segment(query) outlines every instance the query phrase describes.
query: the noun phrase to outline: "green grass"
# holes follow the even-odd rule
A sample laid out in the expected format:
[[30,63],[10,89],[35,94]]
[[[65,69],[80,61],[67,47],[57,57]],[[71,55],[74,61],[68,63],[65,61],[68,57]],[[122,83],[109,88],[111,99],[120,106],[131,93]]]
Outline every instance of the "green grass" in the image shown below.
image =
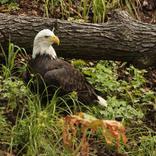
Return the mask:
[[60,0],[45,0],[45,16],[48,17],[50,16],[55,17],[55,12],[58,8],[60,10],[60,14],[63,19],[70,19],[71,16],[74,20],[82,19],[86,22],[91,20],[88,19],[92,18],[92,20],[91,21],[95,23],[102,23],[106,21],[107,13],[112,10],[118,8],[127,10],[132,16],[138,19],[140,19],[139,14],[139,8],[141,4],[140,0],[124,0],[126,1],[118,0],[89,0],[83,1],[85,0],[80,0],[79,3],[72,0],[66,0],[68,1]]
[[[96,89],[102,92],[107,96],[108,106],[107,108],[102,108],[94,105],[86,106],[77,102],[75,93],[74,92],[63,97],[57,97],[57,91],[46,105],[42,105],[40,96],[36,93],[32,93],[27,85],[25,85],[19,76],[15,76],[14,72],[22,73],[25,67],[24,63],[20,68],[16,68],[15,60],[18,54],[23,52],[20,48],[10,43],[8,51],[4,56],[6,64],[1,65],[0,90],[1,95],[0,100],[1,105],[0,108],[0,149],[6,151],[11,154],[16,152],[16,156],[21,155],[29,156],[42,155],[49,156],[54,155],[62,155],[60,156],[72,155],[72,152],[67,149],[63,146],[62,135],[62,130],[63,124],[61,118],[66,114],[75,114],[76,112],[83,111],[96,117],[102,119],[120,119],[126,127],[128,142],[126,146],[122,145],[119,151],[122,153],[127,153],[131,156],[142,156],[146,153],[147,156],[154,156],[156,152],[156,133],[144,123],[144,116],[146,112],[146,104],[151,103],[154,105],[156,100],[155,92],[146,88],[146,80],[143,75],[148,71],[143,70],[139,70],[132,66],[121,69],[125,64],[118,64],[112,61],[100,61],[91,66],[87,63],[81,60],[73,61],[71,62],[84,73],[89,81],[96,87]],[[10,114],[12,120],[14,118],[15,123],[13,124],[6,114]],[[119,74],[122,70],[124,78],[119,78]]]
[[[92,0],[81,0],[77,1],[71,0],[44,0],[42,6],[40,1],[32,0],[41,7],[41,10],[39,9],[43,14],[44,17],[50,17],[59,18],[57,17],[64,19],[85,22],[102,23],[106,21],[107,21],[107,13],[113,10],[119,8],[117,9],[127,10],[131,16],[135,18],[140,20],[140,12],[141,0]],[[4,11],[8,12],[13,11],[18,11],[20,8],[19,4],[14,0],[0,0],[0,4],[7,4],[8,6],[6,10]]]

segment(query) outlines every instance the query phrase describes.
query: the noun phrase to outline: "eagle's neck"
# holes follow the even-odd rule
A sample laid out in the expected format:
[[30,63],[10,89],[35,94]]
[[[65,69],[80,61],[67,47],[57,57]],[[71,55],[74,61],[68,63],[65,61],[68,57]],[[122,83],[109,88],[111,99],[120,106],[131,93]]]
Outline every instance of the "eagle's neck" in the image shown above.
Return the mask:
[[56,59],[57,57],[57,55],[54,49],[50,44],[50,46],[46,44],[42,43],[44,44],[38,44],[38,45],[34,43],[33,50],[32,58],[34,59],[39,53],[41,55],[45,54],[49,55],[52,59]]

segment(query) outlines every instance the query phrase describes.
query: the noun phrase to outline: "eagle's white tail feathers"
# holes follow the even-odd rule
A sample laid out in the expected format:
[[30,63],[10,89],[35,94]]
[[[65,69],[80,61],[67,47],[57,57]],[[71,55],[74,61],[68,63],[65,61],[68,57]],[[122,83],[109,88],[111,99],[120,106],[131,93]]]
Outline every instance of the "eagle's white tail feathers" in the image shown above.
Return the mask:
[[107,107],[107,101],[103,98],[101,96],[97,96],[98,101],[97,102],[102,106]]

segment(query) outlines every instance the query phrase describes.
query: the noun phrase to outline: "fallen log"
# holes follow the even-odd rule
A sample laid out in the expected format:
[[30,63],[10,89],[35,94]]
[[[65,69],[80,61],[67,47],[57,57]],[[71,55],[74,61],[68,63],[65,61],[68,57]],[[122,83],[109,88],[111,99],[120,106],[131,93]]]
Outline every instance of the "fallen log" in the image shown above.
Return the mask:
[[53,29],[55,26],[55,34],[60,38],[61,42],[61,46],[55,46],[58,55],[61,56],[70,58],[93,59],[99,60],[101,59],[116,60],[127,61],[136,65],[140,67],[146,67],[156,65],[156,27],[155,25],[143,23],[132,18],[124,11],[114,10],[110,15],[108,22],[102,24],[82,23],[71,22],[63,20],[46,18],[38,17],[14,16],[15,15],[0,14],[0,43],[5,46],[9,39],[15,44],[26,49],[31,53],[32,51],[33,40],[36,33],[42,29],[46,28]]

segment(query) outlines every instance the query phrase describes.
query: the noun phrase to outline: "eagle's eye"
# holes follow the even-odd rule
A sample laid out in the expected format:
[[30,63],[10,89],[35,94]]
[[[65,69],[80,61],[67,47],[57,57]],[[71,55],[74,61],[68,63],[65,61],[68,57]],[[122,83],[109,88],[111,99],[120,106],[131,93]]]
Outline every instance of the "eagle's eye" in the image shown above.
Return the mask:
[[45,38],[49,38],[51,36],[44,36]]

